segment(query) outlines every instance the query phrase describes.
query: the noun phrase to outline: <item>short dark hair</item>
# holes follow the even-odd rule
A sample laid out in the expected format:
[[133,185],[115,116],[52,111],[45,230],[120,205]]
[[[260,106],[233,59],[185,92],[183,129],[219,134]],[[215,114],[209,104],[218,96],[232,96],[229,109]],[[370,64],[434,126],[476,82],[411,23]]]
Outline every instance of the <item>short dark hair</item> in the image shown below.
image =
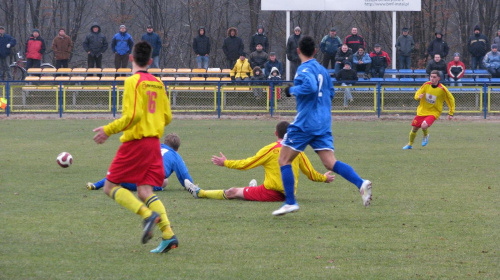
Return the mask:
[[171,133],[166,135],[164,140],[164,144],[167,145],[176,151],[178,151],[178,150],[180,146],[180,139],[178,135],[174,133]]
[[133,56],[134,62],[138,64],[138,65],[142,67],[147,66],[152,54],[152,48],[150,44],[148,42],[144,41],[139,41],[141,42],[136,43],[133,48]]
[[438,70],[432,70],[430,73],[431,75],[434,74],[441,78],[441,72]]
[[304,36],[299,42],[299,48],[301,53],[308,57],[312,57],[314,54],[315,49],[316,45],[315,44],[315,40],[310,36]]
[[289,127],[289,122],[285,121],[280,121],[276,126],[277,137],[281,139],[283,139],[287,131],[288,125]]

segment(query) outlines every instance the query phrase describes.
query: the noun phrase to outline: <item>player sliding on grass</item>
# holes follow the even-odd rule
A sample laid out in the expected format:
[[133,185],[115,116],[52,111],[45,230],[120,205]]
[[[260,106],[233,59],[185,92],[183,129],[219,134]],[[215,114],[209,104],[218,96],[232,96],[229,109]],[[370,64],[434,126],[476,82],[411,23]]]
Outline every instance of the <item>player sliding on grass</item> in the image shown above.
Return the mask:
[[452,120],[455,109],[455,100],[453,96],[450,92],[444,85],[440,83],[440,72],[437,70],[432,70],[430,76],[430,81],[424,83],[421,87],[415,94],[414,99],[420,101],[417,111],[417,116],[413,119],[412,124],[413,127],[409,135],[409,143],[403,147],[403,150],[412,149],[415,138],[419,129],[422,128],[423,134],[422,146],[427,146],[429,139],[429,134],[428,129],[433,123],[436,120],[440,117],[443,109],[443,102],[446,102],[449,109],[448,120]]
[[[129,58],[132,62],[133,68],[133,75],[127,78],[124,83],[123,104],[122,117],[104,126],[99,127],[93,130],[95,132],[94,141],[99,144],[105,143],[109,136],[124,131],[120,138],[121,144],[109,168],[104,186],[104,192],[122,206],[139,215],[144,219],[144,225],[142,237],[142,243],[147,243],[152,237],[153,228],[156,223],[162,232],[162,240],[160,244],[152,253],[162,253],[178,246],[178,241],[171,228],[164,205],[153,192],[153,187],[162,185],[165,175],[161,155],[159,138],[163,135],[164,127],[171,122],[172,116],[169,102],[164,85],[160,80],[147,72],[147,66],[151,64],[152,47],[147,42],[141,41],[135,45]],[[118,185],[123,182],[128,182],[137,184],[138,199],[128,190]]]
[[298,54],[302,64],[298,67],[294,81],[294,86],[285,88],[285,94],[289,96],[294,95],[296,99],[297,114],[294,120],[290,125],[282,142],[283,147],[280,152],[279,161],[281,168],[281,174],[285,192],[286,200],[282,207],[271,214],[276,215],[282,215],[299,210],[299,206],[296,201],[294,193],[295,179],[292,167],[293,160],[309,145],[314,149],[327,169],[335,172],[357,186],[361,194],[363,203],[366,207],[370,204],[372,183],[368,180],[364,180],[347,164],[336,160],[334,153],[333,138],[331,128],[331,104],[335,93],[328,71],[314,59],[316,48],[314,38],[305,35],[299,42]]
[[[278,162],[279,152],[282,146],[280,142],[286,132],[289,123],[285,121],[277,123],[275,134],[278,142],[274,142],[260,149],[254,156],[241,160],[227,160],[225,156],[221,153],[221,157],[216,156],[212,156],[212,162],[216,165],[241,170],[248,170],[259,166],[263,166],[265,171],[265,176],[264,183],[258,187],[255,179],[250,182],[249,187],[239,188],[231,188],[227,190],[204,190],[193,184],[187,179],[185,183],[186,188],[192,193],[195,198],[228,199],[239,199],[255,201],[284,201],[285,198],[283,186],[281,181],[280,168]],[[307,157],[304,153],[300,153],[297,158],[292,162],[293,173],[297,182],[299,174],[299,169],[312,181],[329,183],[334,180],[334,176],[328,172],[323,175],[315,170]]]
[[[167,185],[168,179],[174,171],[177,177],[177,178],[182,186],[185,187],[184,182],[185,179],[188,179],[189,181],[193,181],[184,162],[182,158],[178,153],[178,150],[180,146],[180,139],[178,135],[174,133],[171,133],[165,136],[164,143],[160,145],[163,161],[163,165],[165,172],[165,178],[162,185],[153,187],[153,191],[163,191]],[[97,190],[103,187],[106,180],[105,178],[95,183],[88,182],[86,186],[88,190]],[[137,185],[132,183],[120,183],[121,186],[131,191],[137,191]]]

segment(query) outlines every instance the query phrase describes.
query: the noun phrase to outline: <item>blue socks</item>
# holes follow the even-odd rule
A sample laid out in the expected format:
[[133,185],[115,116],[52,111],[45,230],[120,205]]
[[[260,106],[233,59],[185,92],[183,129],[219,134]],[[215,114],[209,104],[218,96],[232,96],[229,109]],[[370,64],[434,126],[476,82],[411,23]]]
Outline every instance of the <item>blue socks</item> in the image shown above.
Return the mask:
[[347,164],[340,161],[336,161],[335,165],[333,167],[333,171],[338,174],[340,175],[347,180],[357,186],[359,190],[363,182],[363,180],[354,170],[351,166]]
[[103,179],[95,183],[94,182],[94,186],[96,187],[96,190],[101,188],[103,187],[106,180],[106,178]]
[[286,199],[286,204],[290,204],[291,205],[296,204],[295,196],[294,191],[295,181],[293,171],[291,165],[280,166],[281,171],[281,175],[285,193]]

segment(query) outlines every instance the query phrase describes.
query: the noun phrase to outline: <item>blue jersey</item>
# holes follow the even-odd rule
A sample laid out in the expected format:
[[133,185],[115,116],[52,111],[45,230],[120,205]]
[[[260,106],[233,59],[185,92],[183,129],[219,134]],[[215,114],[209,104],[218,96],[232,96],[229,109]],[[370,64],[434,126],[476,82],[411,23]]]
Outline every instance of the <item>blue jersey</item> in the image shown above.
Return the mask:
[[322,135],[326,133],[331,133],[331,104],[335,93],[328,71],[314,59],[310,59],[302,64],[298,67],[294,81],[294,86],[290,88],[290,93],[296,97],[296,104],[297,114],[294,120],[290,125],[306,133],[314,135]]
[[189,179],[192,183],[193,181],[183,160],[181,156],[173,149],[167,145],[161,143],[161,150],[163,161],[164,168],[165,172],[165,178],[168,178],[174,171],[181,185],[184,186],[184,180]]

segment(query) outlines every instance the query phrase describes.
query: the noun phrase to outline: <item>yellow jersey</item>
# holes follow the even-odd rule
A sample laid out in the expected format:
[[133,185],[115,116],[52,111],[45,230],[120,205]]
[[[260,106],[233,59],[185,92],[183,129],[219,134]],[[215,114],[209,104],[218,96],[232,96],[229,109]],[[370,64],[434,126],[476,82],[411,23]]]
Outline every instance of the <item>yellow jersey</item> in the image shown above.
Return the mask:
[[108,136],[122,131],[124,132],[120,139],[121,143],[146,137],[154,137],[161,138],[164,131],[164,127],[171,122],[172,116],[169,99],[166,92],[164,85],[159,79],[144,71],[139,71],[124,81],[124,91],[122,105],[122,114],[121,118],[115,120],[104,127],[104,131]]
[[416,92],[414,96],[415,100],[419,100],[420,94],[424,94],[424,98],[420,99],[420,103],[417,109],[417,116],[426,116],[433,115],[437,120],[442,112],[443,108],[443,104],[445,101],[449,109],[449,115],[453,116],[455,109],[455,100],[453,96],[450,92],[445,86],[440,83],[435,87],[433,87],[430,81],[423,84],[420,89]]
[[[281,172],[278,160],[280,151],[282,145],[278,142],[274,142],[260,149],[254,156],[241,160],[227,160],[223,163],[226,167],[234,169],[245,170],[251,169],[259,166],[263,166],[265,171],[264,188],[277,191],[284,193],[284,189],[281,176]],[[295,179],[295,192],[298,184],[299,170],[311,180],[317,182],[326,182],[326,176],[316,171],[306,155],[302,151],[294,160],[292,163],[292,168]]]

